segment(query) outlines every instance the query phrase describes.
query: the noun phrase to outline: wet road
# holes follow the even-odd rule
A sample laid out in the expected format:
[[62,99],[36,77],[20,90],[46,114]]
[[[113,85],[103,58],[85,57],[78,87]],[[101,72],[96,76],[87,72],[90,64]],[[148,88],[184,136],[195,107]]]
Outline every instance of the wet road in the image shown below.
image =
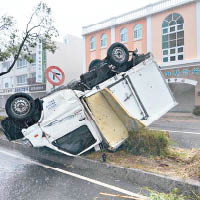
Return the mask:
[[82,170],[61,166],[55,163],[43,162],[42,164],[38,162],[34,161],[18,152],[14,150],[13,151],[0,147],[0,200],[91,200],[106,200],[114,199],[116,200],[121,198],[103,196],[98,193],[102,192],[112,194],[117,194],[126,195],[130,192],[138,192],[142,189],[137,186],[122,180],[118,180],[113,177],[105,176],[103,174],[99,174],[97,170]]
[[166,117],[165,118],[161,118],[161,119],[156,121],[152,124],[151,124],[150,128],[161,130],[166,130],[169,132],[170,136],[175,143],[175,145],[176,145],[182,148],[200,148],[200,118],[196,119],[196,118],[177,117],[173,117],[169,118],[170,117]]
[[200,133],[200,119],[180,119],[170,118],[172,119],[161,118],[161,119],[154,122],[150,127],[153,127],[161,129],[174,131],[187,132],[191,132]]

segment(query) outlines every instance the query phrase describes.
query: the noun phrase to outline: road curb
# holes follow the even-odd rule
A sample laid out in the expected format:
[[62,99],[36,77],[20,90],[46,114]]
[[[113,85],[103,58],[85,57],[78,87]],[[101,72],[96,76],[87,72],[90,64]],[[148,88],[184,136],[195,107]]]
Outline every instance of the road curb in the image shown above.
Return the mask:
[[19,143],[9,142],[10,141],[0,139],[0,147],[5,147],[9,150],[20,150],[20,152],[23,152],[23,155],[28,156],[32,159],[39,160],[46,160],[51,162],[55,162],[67,166],[74,167],[80,169],[98,170],[98,173],[107,174],[111,175],[118,179],[122,178],[130,182],[138,185],[142,187],[147,187],[160,192],[170,192],[172,189],[177,188],[185,195],[190,196],[194,191],[196,194],[200,194],[200,182],[192,180],[186,181],[180,178],[174,177],[168,177],[163,175],[155,174],[150,172],[146,172],[142,170],[130,168],[125,168],[116,166],[98,161],[90,160],[86,158],[82,157],[71,157],[43,148],[29,148]]

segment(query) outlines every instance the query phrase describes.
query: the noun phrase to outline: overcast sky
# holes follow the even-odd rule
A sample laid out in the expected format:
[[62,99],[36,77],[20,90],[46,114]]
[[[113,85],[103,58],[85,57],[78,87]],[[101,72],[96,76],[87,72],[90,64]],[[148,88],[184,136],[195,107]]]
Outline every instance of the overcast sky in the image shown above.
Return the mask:
[[[158,2],[158,0],[42,0],[49,5],[48,6],[52,8],[53,16],[56,23],[56,26],[59,31],[61,40],[65,34],[70,34],[81,37],[82,33],[82,27],[87,25],[94,24],[99,22],[124,13],[134,10],[138,8],[143,7],[151,3]],[[24,27],[32,11],[33,7],[37,5],[41,0],[0,0],[0,11],[1,15],[5,14],[14,16],[18,23],[20,27]]]

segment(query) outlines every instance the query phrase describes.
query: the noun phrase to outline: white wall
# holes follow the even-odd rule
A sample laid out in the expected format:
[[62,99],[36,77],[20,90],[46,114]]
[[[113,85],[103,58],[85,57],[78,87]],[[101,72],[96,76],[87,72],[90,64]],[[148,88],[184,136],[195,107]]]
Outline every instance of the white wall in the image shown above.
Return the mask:
[[[65,80],[64,84],[65,84],[74,79],[78,79],[82,72],[82,59],[83,51],[82,53],[83,47],[83,43],[82,38],[74,37],[76,36],[67,35],[66,40],[66,44],[58,42],[57,43],[57,49],[55,53],[53,54],[49,52],[47,52],[47,58],[46,56],[47,63],[46,67],[53,66],[57,66],[63,70],[65,74]],[[51,91],[53,87],[47,80],[46,87],[47,92]]]

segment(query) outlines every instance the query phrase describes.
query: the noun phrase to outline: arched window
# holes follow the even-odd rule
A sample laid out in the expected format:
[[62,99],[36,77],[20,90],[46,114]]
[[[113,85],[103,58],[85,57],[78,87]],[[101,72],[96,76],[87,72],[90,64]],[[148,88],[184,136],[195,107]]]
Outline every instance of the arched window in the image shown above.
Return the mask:
[[139,24],[135,25],[133,33],[134,33],[134,40],[137,40],[142,39],[142,24]]
[[101,39],[101,48],[107,47],[107,34],[102,34]]
[[162,24],[162,48],[163,62],[168,62],[182,60],[184,59],[184,21],[183,17],[179,14],[175,13],[168,15],[165,19]]
[[128,32],[127,28],[122,28],[120,31],[120,42],[127,42],[128,40]]
[[90,39],[90,50],[95,50],[96,48],[96,40],[94,36]]

